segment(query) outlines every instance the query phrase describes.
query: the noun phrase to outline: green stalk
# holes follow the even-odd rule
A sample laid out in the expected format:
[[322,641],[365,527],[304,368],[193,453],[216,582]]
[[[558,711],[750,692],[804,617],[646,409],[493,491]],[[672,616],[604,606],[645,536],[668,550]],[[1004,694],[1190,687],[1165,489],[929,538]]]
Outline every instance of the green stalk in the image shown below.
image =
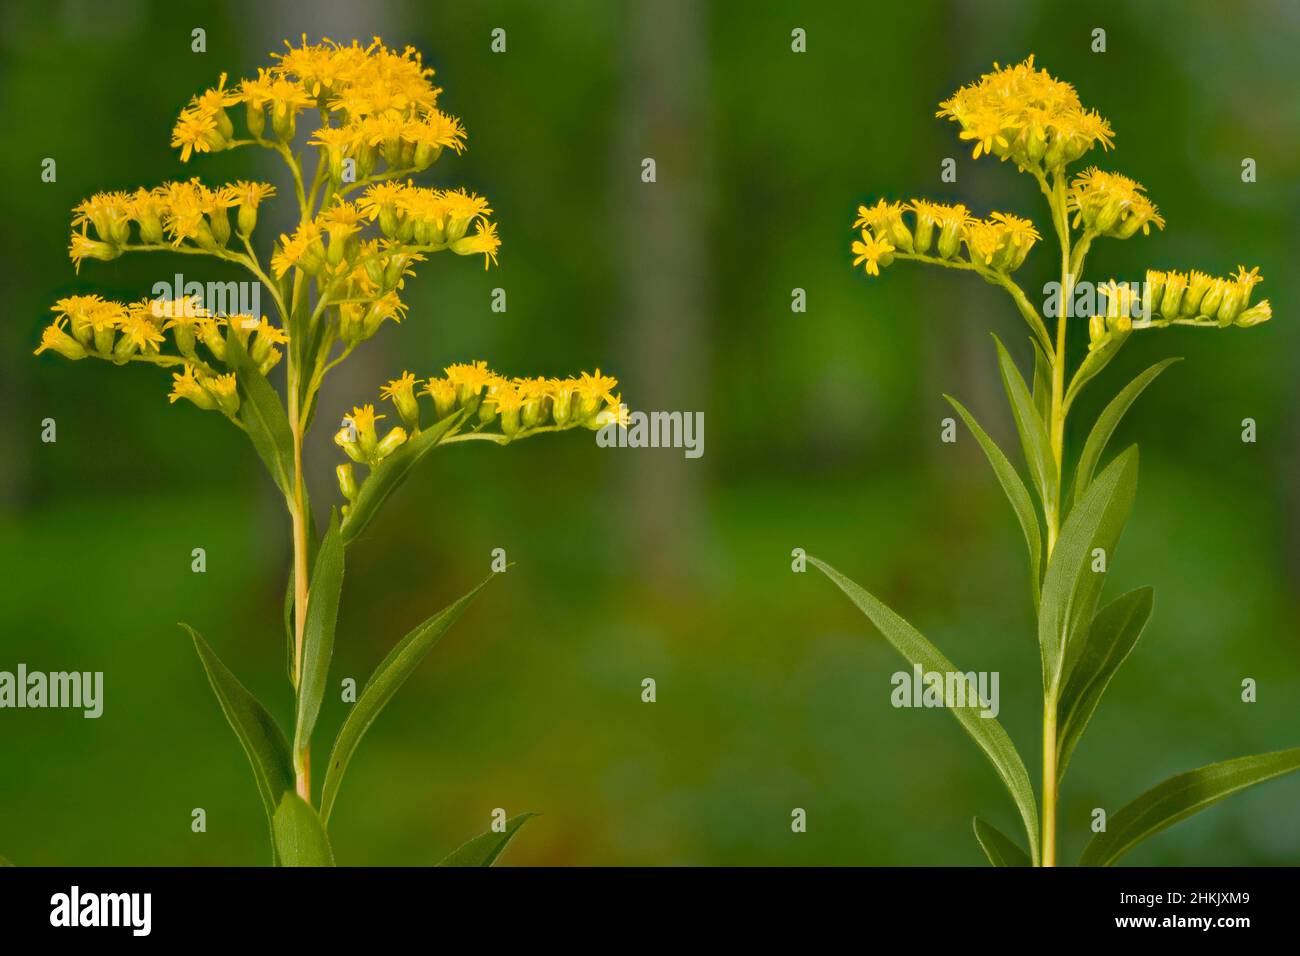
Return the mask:
[[[289,503],[293,529],[295,636],[295,684],[300,688],[302,683],[303,649],[309,587],[306,491],[302,465],[303,423],[298,400],[298,373],[290,349],[288,381],[288,407],[294,454],[294,499]],[[310,769],[310,747],[303,750],[301,762],[295,757],[296,792],[305,802],[311,804]]]
[[[1052,370],[1049,436],[1056,474],[1056,487],[1060,489],[1063,469],[1064,429],[1067,411],[1064,406],[1067,335],[1067,313],[1073,298],[1076,265],[1072,258],[1064,172],[1058,170],[1053,176],[1050,188],[1045,177],[1039,176],[1040,186],[1048,200],[1061,249],[1061,297],[1058,311],[1055,347],[1050,354]],[[1057,732],[1058,688],[1044,686],[1042,786],[1042,866],[1056,866],[1056,822],[1058,774]],[[1051,557],[1060,529],[1060,496],[1059,491],[1055,500],[1045,504],[1045,521],[1047,529],[1047,560]]]

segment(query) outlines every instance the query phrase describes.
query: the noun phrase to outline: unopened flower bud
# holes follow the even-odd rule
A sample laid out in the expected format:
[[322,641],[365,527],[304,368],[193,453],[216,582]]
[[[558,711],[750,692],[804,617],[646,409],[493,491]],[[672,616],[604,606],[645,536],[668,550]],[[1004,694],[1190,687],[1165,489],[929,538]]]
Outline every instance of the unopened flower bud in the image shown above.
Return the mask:
[[258,139],[262,138],[265,126],[265,105],[254,106],[251,101],[246,104],[246,124],[253,138]]
[[336,468],[336,474],[340,490],[345,498],[352,500],[356,498],[358,492],[358,488],[352,465],[351,463],[341,463]]
[[364,463],[368,460],[362,452],[356,439],[356,427],[349,423],[339,430],[334,437],[334,442],[341,447],[352,460],[358,463]]
[[240,206],[237,216],[237,228],[241,237],[250,238],[257,226],[258,210],[257,205],[246,203]]
[[1236,316],[1235,323],[1238,327],[1250,327],[1270,320],[1272,316],[1269,300],[1263,300],[1252,307],[1241,312]]
[[398,426],[393,428],[377,443],[374,454],[377,460],[381,460],[391,454],[407,440],[407,431],[403,428]]

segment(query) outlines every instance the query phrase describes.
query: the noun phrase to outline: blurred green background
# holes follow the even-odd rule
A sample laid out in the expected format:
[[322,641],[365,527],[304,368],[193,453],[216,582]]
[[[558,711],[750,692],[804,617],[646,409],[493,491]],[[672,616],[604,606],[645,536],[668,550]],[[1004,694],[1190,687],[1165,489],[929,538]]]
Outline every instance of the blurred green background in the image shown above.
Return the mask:
[[[491,197],[504,238],[500,269],[484,273],[473,260],[435,256],[408,285],[409,319],[366,345],[327,385],[309,458],[319,515],[336,498],[328,423],[394,375],[481,357],[510,374],[613,371],[633,408],[705,411],[705,457],[688,461],[676,450],[601,451],[586,432],[504,448],[458,445],[425,463],[350,555],[332,680],[363,679],[403,632],[481,579],[497,546],[517,564],[471,608],[374,726],[352,765],[331,826],[338,859],[349,864],[429,864],[487,825],[493,808],[540,811],[506,855],[511,864],[979,864],[972,814],[1016,833],[1016,814],[987,763],[947,714],[889,706],[889,675],[905,666],[829,581],[790,572],[793,547],[821,556],[883,597],[965,668],[1001,671],[1002,717],[1036,779],[1039,675],[1020,532],[974,441],[940,444],[941,392],[959,395],[1008,449],[1013,443],[988,331],[1029,355],[1023,327],[1006,297],[966,276],[899,265],[872,282],[850,268],[850,227],[858,201],[928,195],[1045,218],[1033,181],[998,163],[972,161],[935,104],[982,71],[1032,53],[1113,122],[1118,150],[1089,158],[1145,182],[1169,223],[1162,234],[1094,245],[1090,278],[1138,278],[1146,267],[1261,268],[1277,319],[1251,331],[1174,330],[1137,335],[1080,405],[1072,441],[1124,380],[1170,353],[1186,356],[1140,399],[1112,446],[1141,439],[1142,484],[1106,593],[1154,584],[1156,615],[1076,754],[1062,800],[1063,859],[1078,856],[1093,807],[1115,808],[1172,772],[1300,743],[1297,252],[1300,169],[1299,7],[1291,2],[744,4],[738,2],[226,3],[27,1],[0,13],[0,111],[6,118],[0,415],[0,669],[106,671],[106,713],[96,721],[72,711],[0,711],[0,852],[20,864],[248,864],[268,861],[266,828],[244,756],[219,713],[179,619],[192,623],[285,724],[292,712],[280,618],[290,530],[253,452],[220,417],[166,402],[166,374],[31,354],[54,299],[78,291],[134,300],[160,279],[236,277],[195,258],[88,261],[78,278],[66,258],[69,209],[87,194],[190,176],[285,180],[273,157],[246,149],[180,164],[167,139],[178,108],[224,72],[249,76],[286,37],[383,38],[420,47],[470,134],[468,153],[442,159],[425,181],[467,185]],[[1133,864],[1293,864],[1300,860],[1300,778],[1242,794],[1156,838],[1126,858]],[[1055,260],[1046,242],[1018,275],[1031,291],[1050,278]],[[345,712],[335,692],[323,711],[318,753]],[[958,183],[938,182],[943,158],[957,157]],[[641,158],[656,158],[658,183],[640,183]],[[1242,678],[1259,682],[1258,703],[1239,702]],[[191,808],[206,808],[208,833],[190,832]],[[791,833],[793,807],[808,810],[808,833]],[[43,418],[57,419],[58,443],[40,443]],[[642,678],[657,679],[657,703],[640,702]],[[490,52],[490,30],[507,30],[507,53]],[[193,547],[207,549],[207,573],[190,572]],[[192,28],[207,30],[207,53],[190,52]],[[1241,183],[1242,158],[1257,160],[1258,182]],[[57,159],[57,183],[40,182],[43,158]],[[507,289],[508,312],[489,310],[494,287]],[[807,313],[791,313],[792,289],[807,290]],[[807,31],[807,53],[790,52],[793,28]],[[1258,422],[1258,443],[1240,441],[1245,417]],[[262,242],[289,224],[263,215]],[[1092,53],[1092,29],[1106,29],[1107,52]]]

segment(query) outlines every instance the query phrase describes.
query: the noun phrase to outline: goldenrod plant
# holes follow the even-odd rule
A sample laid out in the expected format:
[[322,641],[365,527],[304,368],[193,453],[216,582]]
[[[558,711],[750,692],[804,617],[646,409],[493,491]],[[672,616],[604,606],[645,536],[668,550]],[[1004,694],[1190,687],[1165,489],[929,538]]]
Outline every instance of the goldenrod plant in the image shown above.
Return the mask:
[[[122,304],[90,293],[61,299],[36,352],[53,351],[69,359],[150,364],[173,372],[170,399],[219,413],[246,434],[283,497],[292,533],[292,554],[284,611],[289,676],[297,699],[291,741],[263,705],[247,691],[199,634],[187,626],[221,708],[249,758],[271,828],[273,862],[289,866],[333,863],[327,828],[345,771],[359,741],[415,667],[485,583],[406,633],[376,669],[340,727],[317,790],[313,790],[311,744],[327,683],[347,551],[413,467],[434,449],[474,440],[505,445],[536,434],[602,426],[623,417],[614,379],[597,372],[574,378],[507,378],[480,361],[452,364],[425,380],[405,371],[381,389],[398,422],[382,431],[373,400],[352,408],[334,439],[348,458],[336,467],[340,500],[322,537],[313,519],[302,450],[326,376],[389,321],[400,322],[408,311],[399,294],[418,263],[443,250],[495,263],[500,242],[487,200],[464,190],[418,186],[408,177],[427,170],[445,150],[464,151],[467,133],[460,120],[440,110],[432,71],[414,48],[390,49],[380,41],[308,44],[305,36],[252,78],[228,87],[225,77],[182,109],[171,138],[185,163],[195,155],[255,146],[277,153],[289,171],[299,216],[294,232],[265,243],[257,232],[260,206],[277,193],[269,183],[247,182],[210,186],[197,179],[93,196],[75,208],[70,259],[109,261],[134,251],[211,257],[244,268],[268,293],[277,315],[220,314],[186,294]],[[491,864],[529,814],[520,814],[462,847],[444,861],[455,865]],[[266,375],[283,360],[286,372],[283,399]],[[295,133],[305,120],[313,131],[304,150],[295,151]],[[230,110],[240,106],[247,132],[237,134]]]
[[[1060,249],[1059,283],[1046,292],[1041,312],[1013,276],[1042,236],[1031,220],[1001,211],[979,219],[964,205],[947,205],[920,199],[860,206],[852,262],[873,277],[896,262],[911,261],[968,272],[1007,293],[1030,328],[1033,362],[1029,383],[996,336],[997,361],[1028,471],[1028,482],[958,400],[945,395],[982,449],[1014,510],[1026,542],[1042,674],[1042,777],[1037,799],[1024,762],[1011,739],[955,666],[918,631],[865,590],[822,561],[809,559],[840,587],[907,661],[944,681],[943,702],[989,758],[1017,806],[1025,831],[1026,848],[977,817],[974,835],[991,863],[998,866],[1057,865],[1057,798],[1070,758],[1111,679],[1137,642],[1152,612],[1152,588],[1134,589],[1097,610],[1106,575],[1135,498],[1139,453],[1134,445],[1100,468],[1107,442],[1130,405],[1175,358],[1154,364],[1121,389],[1100,413],[1077,456],[1067,459],[1064,437],[1068,416],[1083,388],[1099,375],[1132,334],[1176,325],[1212,329],[1252,327],[1271,318],[1269,301],[1250,302],[1260,278],[1257,268],[1218,278],[1199,271],[1147,270],[1141,282],[1108,281],[1096,287],[1105,306],[1090,313],[1081,274],[1094,241],[1131,238],[1166,224],[1142,186],[1126,176],[1093,167],[1073,174],[1069,167],[1098,146],[1109,151],[1114,137],[1108,121],[1082,104],[1074,88],[1038,68],[1031,58],[1015,66],[997,67],[940,104],[938,115],[954,121],[976,157],[995,156],[1033,178],[1045,199]],[[1080,865],[1109,865],[1146,838],[1239,790],[1300,768],[1300,748],[1219,762],[1169,778],[1111,814],[1081,853]],[[1088,345],[1082,360],[1069,367],[1071,316],[1087,323]],[[957,693],[947,694],[950,677],[958,676]]]

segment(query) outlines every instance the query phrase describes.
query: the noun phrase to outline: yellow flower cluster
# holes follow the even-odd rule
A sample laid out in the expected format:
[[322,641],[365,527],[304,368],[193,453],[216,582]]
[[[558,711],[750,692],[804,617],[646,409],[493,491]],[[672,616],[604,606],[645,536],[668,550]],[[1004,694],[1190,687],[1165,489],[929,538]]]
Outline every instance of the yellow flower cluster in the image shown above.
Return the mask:
[[1145,187],[1126,176],[1090,167],[1074,179],[1067,197],[1067,208],[1075,213],[1073,224],[1076,228],[1082,223],[1086,230],[1094,234],[1124,239],[1134,235],[1140,227],[1144,234],[1149,234],[1152,223],[1163,230],[1165,223],[1157,208],[1145,194]]
[[[430,83],[434,70],[424,67],[419,52],[410,46],[399,52],[384,45],[377,37],[365,47],[355,40],[347,47],[326,39],[320,44],[308,44],[305,35],[299,48],[286,43],[287,52],[276,55],[276,65],[259,71],[256,79],[244,79],[235,90],[227,90],[225,73],[216,87],[193,98],[180,115],[173,131],[172,145],[186,162],[194,152],[218,151],[251,142],[268,143],[267,122],[276,141],[287,145],[296,134],[298,113],[314,107],[322,120],[309,141],[322,149],[331,183],[344,183],[344,160],[353,161],[356,181],[373,175],[381,158],[389,170],[423,170],[432,164],[446,147],[461,152],[467,134],[461,122],[436,108],[440,90]],[[242,103],[251,140],[237,140],[227,107]]]
[[[947,261],[957,258],[964,245],[968,261],[981,269],[1008,272],[1018,269],[1041,236],[1029,220],[1006,213],[995,212],[987,219],[972,218],[964,204],[947,205],[922,199],[892,203],[881,199],[874,207],[860,206],[854,227],[861,230],[861,239],[851,243],[855,267],[862,264],[869,275],[879,275],[879,268],[891,264],[896,253],[936,256]],[[905,218],[905,214],[910,214],[912,225]]]
[[171,182],[152,189],[140,188],[132,192],[112,192],[98,193],[74,207],[73,232],[68,252],[78,271],[82,259],[90,258],[108,261],[119,257],[131,240],[133,223],[141,245],[154,246],[163,244],[165,236],[178,248],[188,241],[200,249],[211,251],[225,246],[232,235],[228,209],[238,208],[237,225],[240,236],[249,237],[256,226],[258,208],[261,202],[275,193],[274,187],[266,183],[242,181],[211,188],[194,178],[187,182]]
[[1271,307],[1268,300],[1262,300],[1252,307],[1250,301],[1254,286],[1263,280],[1257,267],[1248,271],[1240,265],[1235,273],[1225,278],[1212,277],[1195,269],[1189,272],[1149,270],[1146,274],[1146,288],[1144,296],[1153,325],[1158,326],[1177,321],[1187,324],[1250,327],[1271,319]]
[[[260,320],[244,315],[224,317],[209,314],[194,296],[175,300],[149,299],[129,304],[108,300],[94,294],[65,297],[51,307],[57,318],[45,329],[35,355],[50,350],[74,360],[92,357],[123,364],[136,359],[163,365],[184,365],[185,373],[175,375],[171,401],[187,397],[203,408],[221,407],[231,415],[238,409],[238,396],[224,383],[234,384],[234,375],[220,375],[213,366],[226,361],[226,335],[234,334],[264,375],[283,358],[278,346],[288,343],[288,335],[261,316]],[[174,350],[164,352],[169,332]]]
[[989,154],[1014,161],[1021,169],[1058,169],[1080,157],[1098,143],[1107,149],[1114,143],[1110,124],[1095,111],[1084,109],[1073,87],[1034,67],[1032,55],[1022,63],[1004,68],[994,64],[994,71],[958,90],[951,98],[942,102],[936,116],[949,118],[961,126],[960,138],[974,143],[973,157]]
[[1090,351],[1100,346],[1113,334],[1124,335],[1135,329],[1166,327],[1173,324],[1220,328],[1234,325],[1245,328],[1267,322],[1272,318],[1271,305],[1266,298],[1251,307],[1250,300],[1254,286],[1263,280],[1257,267],[1248,271],[1241,265],[1230,277],[1219,278],[1194,270],[1188,272],[1148,270],[1144,285],[1120,283],[1113,280],[1100,286],[1098,291],[1107,299],[1103,313],[1091,317],[1089,323]]
[[[495,263],[500,242],[495,224],[486,220],[492,211],[486,199],[460,189],[443,190],[419,187],[409,181],[405,183],[381,183],[370,186],[357,204],[362,214],[370,221],[377,221],[384,236],[402,243],[411,243],[433,251],[448,249],[459,255],[484,254],[486,267],[490,261]],[[476,228],[472,235],[468,231],[471,224]]]
[[[581,426],[595,430],[613,422],[626,422],[626,413],[619,395],[614,392],[618,380],[597,371],[574,378],[507,378],[490,369],[484,361],[449,365],[442,376],[421,380],[408,370],[381,389],[380,398],[392,402],[403,424],[390,429],[381,439],[375,423],[386,416],[376,414],[373,403],[355,407],[345,420],[345,425],[335,436],[335,441],[354,462],[373,467],[420,431],[422,424],[436,423],[459,411],[465,416],[457,428],[470,428],[474,434],[490,435],[502,443],[542,431],[557,431]],[[350,462],[337,468],[341,491],[349,500],[355,497],[358,488]],[[421,408],[421,398],[427,398],[432,406],[431,417]]]

